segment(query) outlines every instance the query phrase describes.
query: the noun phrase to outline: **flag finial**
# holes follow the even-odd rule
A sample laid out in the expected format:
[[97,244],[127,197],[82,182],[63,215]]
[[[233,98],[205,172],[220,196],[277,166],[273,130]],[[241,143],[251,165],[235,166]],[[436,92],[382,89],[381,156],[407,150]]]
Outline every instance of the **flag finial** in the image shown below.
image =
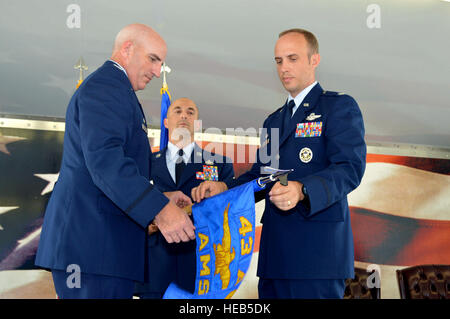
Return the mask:
[[171,72],[171,68],[165,64],[165,61],[161,67],[161,71],[163,74],[163,85],[161,89],[161,95],[165,93],[167,93],[168,94],[170,99],[171,99],[170,92],[169,92],[167,83],[166,78],[166,72],[169,73]]
[[76,64],[74,65],[74,69],[79,69],[80,74],[79,75],[79,80],[78,80],[76,88],[78,88],[81,84],[83,81],[83,71],[87,71],[88,69],[88,67],[86,66],[82,57],[80,57],[80,58]]

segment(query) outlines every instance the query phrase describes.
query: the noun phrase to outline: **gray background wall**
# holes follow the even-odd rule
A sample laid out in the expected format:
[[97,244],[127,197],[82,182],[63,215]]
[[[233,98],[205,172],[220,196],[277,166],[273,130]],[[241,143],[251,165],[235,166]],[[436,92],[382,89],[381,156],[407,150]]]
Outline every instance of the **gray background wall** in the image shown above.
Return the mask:
[[[354,0],[330,1],[273,0],[269,1],[243,0],[215,1],[198,0],[190,1],[163,1],[49,0],[45,1],[1,0],[0,5],[0,112],[18,114],[64,117],[66,107],[78,79],[78,71],[72,68],[81,55],[89,68],[86,75],[97,68],[109,57],[115,35],[125,25],[135,22],[145,23],[152,26],[166,39],[169,49],[166,61],[173,71],[167,78],[173,98],[189,96],[199,104],[204,128],[261,127],[264,118],[284,103],[286,95],[277,77],[273,57],[273,48],[279,32],[287,28],[300,27],[313,31],[319,39],[322,60],[318,70],[318,80],[325,89],[348,93],[358,101],[364,116],[368,141],[421,144],[450,147],[450,101],[449,60],[450,2],[435,0],[358,1]],[[159,126],[160,90],[162,79],[153,79],[147,89],[138,93],[148,118],[153,126]],[[80,7],[80,28],[67,23],[74,11],[66,11],[71,3]]]

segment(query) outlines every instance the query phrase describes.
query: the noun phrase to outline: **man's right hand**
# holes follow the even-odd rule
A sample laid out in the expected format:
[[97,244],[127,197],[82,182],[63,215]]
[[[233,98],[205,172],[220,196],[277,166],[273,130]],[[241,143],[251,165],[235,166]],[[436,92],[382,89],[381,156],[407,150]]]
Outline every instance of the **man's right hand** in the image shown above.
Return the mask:
[[202,199],[216,195],[225,191],[228,189],[227,185],[223,182],[207,181],[203,181],[199,186],[192,189],[191,194],[192,197],[195,202],[199,203]]
[[173,202],[169,202],[154,218],[154,224],[157,226],[168,243],[178,243],[182,241],[187,242],[195,239],[195,228],[191,220],[187,214],[183,210],[176,206]]

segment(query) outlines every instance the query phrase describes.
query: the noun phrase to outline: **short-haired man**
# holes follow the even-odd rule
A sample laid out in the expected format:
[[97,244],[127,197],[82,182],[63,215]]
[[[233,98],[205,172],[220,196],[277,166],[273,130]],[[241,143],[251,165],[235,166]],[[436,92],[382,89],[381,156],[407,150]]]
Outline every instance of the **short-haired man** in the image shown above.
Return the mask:
[[[263,139],[261,149],[270,150],[272,141],[271,129],[279,129],[279,149],[277,154],[270,154],[278,159],[280,169],[295,169],[289,176],[288,186],[283,186],[278,182],[267,188],[265,196],[265,209],[262,219],[263,226],[262,230],[257,274],[260,278],[258,288],[259,298],[343,298],[346,279],[354,277],[354,249],[347,195],[359,185],[365,169],[366,145],[364,139],[364,127],[362,115],[356,101],[348,95],[323,90],[315,78],[315,71],[320,61],[317,40],[311,32],[301,29],[290,29],[280,34],[275,46],[275,61],[280,80],[289,95],[286,104],[268,116],[263,125],[268,134]],[[262,164],[258,153],[258,162],[253,165],[251,170],[230,183],[205,182],[193,191],[192,196],[195,201],[202,200],[208,192],[210,196],[258,177]]]
[[150,167],[149,163],[151,152],[147,134],[147,126],[144,113],[134,91],[143,90],[154,76],[159,77],[161,65],[165,58],[167,50],[165,41],[150,27],[140,24],[131,24],[122,29],[116,37],[111,58],[98,69],[87,77],[71,98],[67,109],[63,157],[59,177],[47,207],[35,264],[44,268],[51,269],[56,292],[60,298],[133,298],[134,281],[144,281],[145,267],[145,252],[148,225],[153,222],[159,227],[168,242],[188,241],[195,238],[194,227],[191,221],[175,203],[188,197],[180,193],[171,194],[171,201],[149,182]]
[[[195,102],[187,98],[181,98],[174,101],[168,108],[167,117],[163,122],[168,131],[169,137],[168,147],[152,155],[152,166],[151,178],[155,186],[161,191],[165,192],[180,191],[190,196],[191,190],[202,182],[207,174],[196,174],[206,170],[214,172],[212,178],[218,181],[230,182],[234,176],[233,166],[228,158],[214,154],[201,149],[194,141],[194,124],[200,115]],[[150,298],[161,298],[171,282],[176,283],[180,288],[193,293],[195,288],[196,262],[196,241],[191,241],[186,243],[172,244],[167,243],[158,231],[150,236],[148,253],[149,269],[149,282],[145,284],[137,284],[135,294],[143,299]],[[217,160],[212,163],[211,158]]]

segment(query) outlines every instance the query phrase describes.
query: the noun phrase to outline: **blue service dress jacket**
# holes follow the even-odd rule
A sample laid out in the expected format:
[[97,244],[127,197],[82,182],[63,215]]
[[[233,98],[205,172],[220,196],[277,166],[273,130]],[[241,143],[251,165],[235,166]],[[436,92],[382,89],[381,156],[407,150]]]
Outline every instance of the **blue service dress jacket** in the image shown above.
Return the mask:
[[[150,292],[155,292],[164,293],[171,282],[176,282],[178,286],[188,291],[193,292],[195,287],[196,261],[196,241],[168,244],[160,232],[151,235],[149,239],[149,249],[148,253],[149,269],[149,284],[136,284],[135,294]],[[205,151],[195,144],[190,159],[183,171],[180,180],[178,184],[175,183],[170,174],[166,162],[166,148],[152,155],[152,171],[151,178],[155,186],[162,192],[169,192],[179,190],[191,198],[191,190],[199,185],[204,180],[197,176],[197,172],[204,172],[204,166],[216,166],[218,174],[217,181],[230,181],[234,176],[233,166],[229,158]]]
[[[347,195],[359,185],[365,171],[366,147],[364,139],[364,126],[361,112],[356,102],[351,96],[335,92],[325,91],[317,83],[307,95],[290,120],[285,114],[288,110],[286,104],[267,117],[262,127],[268,130],[261,137],[261,145],[257,153],[257,161],[248,172],[227,184],[230,188],[260,176],[260,167],[270,165],[285,169],[294,169],[287,179],[300,182],[305,185],[310,201],[301,201],[291,210],[284,212],[271,203],[268,194],[272,185],[263,191],[265,196],[265,209],[261,220],[263,224],[260,245],[257,275],[262,278],[279,279],[333,279],[354,278],[354,249]],[[279,148],[272,147],[275,142],[279,142]],[[269,156],[272,162],[266,161]]]
[[128,78],[112,61],[106,61],[104,65],[88,76],[71,98],[67,110],[62,162],[59,177],[47,206],[35,263],[42,268],[65,270],[72,264],[79,265],[80,272],[118,277],[139,281],[143,281],[146,264],[147,227],[163,207],[168,203],[168,199],[149,182],[151,152],[144,113]]

